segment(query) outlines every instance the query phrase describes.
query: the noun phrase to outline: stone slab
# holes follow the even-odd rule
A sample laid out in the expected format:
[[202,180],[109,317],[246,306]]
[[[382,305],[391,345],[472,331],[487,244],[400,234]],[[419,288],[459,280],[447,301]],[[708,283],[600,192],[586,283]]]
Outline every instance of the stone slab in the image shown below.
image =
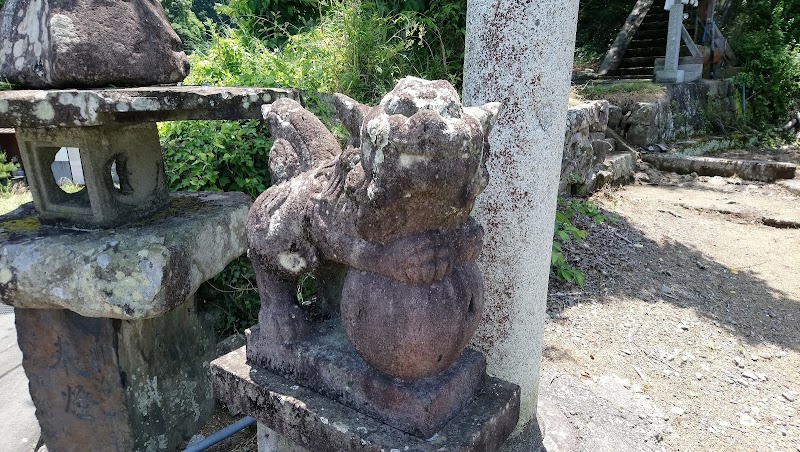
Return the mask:
[[273,373],[247,363],[244,347],[211,362],[212,379],[217,397],[228,405],[255,418],[263,424],[287,437],[300,446],[316,452],[341,452],[356,451],[383,452],[392,450],[422,452],[445,451],[466,451],[481,452],[496,451],[514,429],[519,415],[519,386],[492,377],[488,378],[483,391],[453,419],[429,439],[422,439],[398,430]]
[[80,90],[76,89],[48,90],[22,90],[0,91],[0,127],[19,127],[23,128],[92,126],[136,122],[154,122],[180,120],[219,120],[262,119],[261,107],[283,97],[301,99],[298,91],[274,88],[249,88],[194,86],[155,86],[140,88]]
[[696,173],[703,176],[719,176],[726,177],[737,176],[743,179],[770,182],[780,179],[794,179],[796,172],[796,165],[790,163],[766,161],[728,159],[705,157],[695,157],[672,154],[641,154],[642,160],[653,165],[660,170],[675,172],[679,174],[687,174]]
[[784,180],[777,183],[792,193],[800,196],[800,179],[792,179],[790,180]]
[[215,341],[210,325],[198,318],[193,299],[158,319],[128,320],[89,318],[62,309],[15,309],[19,348],[23,351],[23,364],[45,444],[50,451],[69,452],[88,451],[145,451],[174,450],[206,423],[215,410],[215,404],[208,369],[210,360],[214,357]]
[[251,199],[243,193],[172,193],[170,208],[130,225],[109,230],[93,230],[66,228],[41,224],[31,203],[7,215],[0,217],[0,302],[21,308],[68,309],[86,317],[104,317],[122,319],[144,319],[162,315],[184,302],[203,282],[219,273],[231,261],[242,254],[246,248],[244,230]]
[[247,331],[248,343],[246,355],[248,362],[286,377],[359,411],[401,430],[423,438],[430,437],[472,401],[484,385],[486,366],[485,359],[481,353],[471,349],[465,350],[452,366],[437,376],[413,380],[403,380],[386,376],[372,368],[361,358],[345,336],[339,320],[335,319],[317,326],[318,328],[308,339],[284,344],[265,343],[259,340],[259,329],[257,325]]

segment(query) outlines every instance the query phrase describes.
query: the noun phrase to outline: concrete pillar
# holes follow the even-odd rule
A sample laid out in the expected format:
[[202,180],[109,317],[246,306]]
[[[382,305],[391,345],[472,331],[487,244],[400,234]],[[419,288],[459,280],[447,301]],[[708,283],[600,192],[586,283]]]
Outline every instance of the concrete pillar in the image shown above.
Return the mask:
[[486,304],[483,321],[471,344],[486,353],[490,374],[520,385],[522,389],[521,415],[517,433],[535,417],[551,248],[576,30],[578,1],[468,0],[464,90],[464,105],[478,105],[492,101],[502,101],[504,105],[489,139],[491,150],[487,165],[490,175],[489,185],[476,204],[475,215],[485,228],[485,246],[478,262],[484,276],[486,288]]
[[664,82],[673,82],[680,83],[684,81],[684,71],[678,69],[680,48],[681,44],[681,33],[683,18],[683,3],[679,0],[667,0],[667,5],[669,5],[669,17],[666,49],[664,70],[659,72],[657,79]]

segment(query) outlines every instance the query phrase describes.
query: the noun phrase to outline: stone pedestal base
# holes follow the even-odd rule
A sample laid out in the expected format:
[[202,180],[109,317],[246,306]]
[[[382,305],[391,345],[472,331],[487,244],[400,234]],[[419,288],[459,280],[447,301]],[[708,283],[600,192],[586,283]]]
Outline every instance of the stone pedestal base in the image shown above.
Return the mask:
[[19,346],[23,353],[23,363],[44,441],[50,451],[138,451],[174,450],[201,427],[214,410],[213,392],[208,376],[208,366],[215,349],[213,332],[198,319],[193,298],[163,317],[138,321],[84,317],[66,310],[46,309],[42,310],[16,309],[15,314]]
[[[279,434],[274,440],[286,445],[288,439],[297,450],[305,449],[317,452],[324,452],[412,450],[420,452],[447,451],[496,451],[514,429],[519,415],[519,386],[491,377],[487,378],[483,391],[468,405],[431,437],[424,439],[405,433],[273,373],[247,363],[245,348],[243,347],[211,362],[212,379],[217,397],[230,407],[255,418],[264,426]],[[268,438],[262,438],[264,444],[269,445]]]
[[671,70],[665,68],[665,58],[657,58],[655,61],[655,81],[658,83],[689,83],[697,81],[702,78],[703,64],[702,58],[690,57],[681,57],[676,68]]
[[361,358],[345,336],[338,318],[319,325],[316,331],[306,340],[283,344],[268,343],[260,339],[258,324],[248,331],[247,362],[276,373],[396,428],[423,438],[429,438],[469,403],[484,385],[486,364],[482,353],[469,349],[465,350],[455,363],[442,373],[434,377],[408,381],[386,376],[373,369]]

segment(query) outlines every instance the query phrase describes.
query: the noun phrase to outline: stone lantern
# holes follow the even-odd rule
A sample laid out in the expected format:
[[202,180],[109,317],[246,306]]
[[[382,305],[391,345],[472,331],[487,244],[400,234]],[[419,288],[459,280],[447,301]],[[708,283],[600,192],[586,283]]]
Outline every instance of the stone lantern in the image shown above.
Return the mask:
[[[157,0],[110,2],[91,0],[8,0],[0,13],[0,77],[23,89],[0,92],[0,126],[15,128],[34,202],[0,218],[0,302],[14,306],[19,344],[44,442],[50,451],[139,451],[174,450],[207,421],[215,406],[207,368],[215,349],[214,334],[197,313],[193,295],[201,283],[214,276],[246,249],[244,231],[251,199],[243,193],[168,193],[156,122],[173,120],[261,118],[261,106],[293,94],[285,90],[144,85],[179,82],[188,73],[187,59]],[[51,169],[55,155],[62,148],[78,148],[86,186],[75,194],[60,189]]]

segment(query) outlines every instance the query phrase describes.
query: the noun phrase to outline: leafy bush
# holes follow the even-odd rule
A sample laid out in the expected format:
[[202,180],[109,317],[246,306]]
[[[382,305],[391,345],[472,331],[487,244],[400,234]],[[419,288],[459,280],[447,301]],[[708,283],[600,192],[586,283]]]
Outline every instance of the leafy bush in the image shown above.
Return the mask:
[[573,225],[572,221],[576,214],[587,216],[596,224],[600,224],[606,221],[614,221],[614,219],[603,214],[593,202],[574,198],[559,198],[555,221],[555,226],[550,271],[551,275],[563,281],[576,284],[582,287],[585,282],[585,275],[581,270],[573,267],[566,259],[564,253],[564,245],[573,242],[580,242],[586,238],[587,232]]
[[171,190],[199,191],[204,190],[231,191],[242,191],[255,198],[270,185],[268,165],[268,155],[272,141],[268,137],[268,130],[265,123],[254,120],[248,121],[181,121],[161,124],[159,130],[166,164],[168,183]]
[[[199,191],[203,190],[222,191],[242,191],[255,198],[270,185],[268,166],[268,155],[271,144],[266,125],[259,121],[185,121],[160,124],[159,128],[169,186],[171,190]],[[255,284],[253,267],[245,256],[233,262],[222,272],[202,287],[199,292],[199,298],[203,303],[220,309],[224,314],[217,329],[222,335],[240,331],[256,323],[260,303]]]
[[738,82],[746,87],[747,122],[756,126],[774,125],[785,119],[787,113],[800,98],[800,26],[800,0],[771,0],[756,2],[743,2],[737,15],[737,19],[730,29],[725,30],[726,34],[731,37],[731,44],[739,60],[743,62],[743,71],[735,77]]
[[230,18],[233,24],[239,29],[251,35],[268,41],[271,46],[281,45],[288,35],[295,34],[305,28],[309,28],[314,26],[322,5],[316,0],[230,0],[225,4],[217,5],[218,12]]
[[206,31],[204,26],[192,10],[192,0],[161,0],[162,5],[169,20],[173,28],[181,39],[184,45],[184,49],[189,52],[205,40]]
[[7,184],[12,172],[18,168],[18,164],[11,162],[7,162],[7,157],[5,153],[0,149],[0,187],[5,187]]
[[[434,14],[424,15],[415,11],[401,11],[385,2],[336,2],[323,9],[324,13],[312,27],[306,22],[300,30],[283,25],[272,24],[257,14],[253,19],[265,23],[258,32],[250,25],[212,30],[210,42],[196,49],[191,59],[192,71],[185,83],[230,86],[276,86],[296,88],[314,92],[343,92],[363,102],[376,102],[402,76],[415,75],[433,79],[444,78],[458,85],[463,61],[463,47],[466,7],[435,0],[431,5],[442,5]],[[280,41],[273,36],[282,36]]]

